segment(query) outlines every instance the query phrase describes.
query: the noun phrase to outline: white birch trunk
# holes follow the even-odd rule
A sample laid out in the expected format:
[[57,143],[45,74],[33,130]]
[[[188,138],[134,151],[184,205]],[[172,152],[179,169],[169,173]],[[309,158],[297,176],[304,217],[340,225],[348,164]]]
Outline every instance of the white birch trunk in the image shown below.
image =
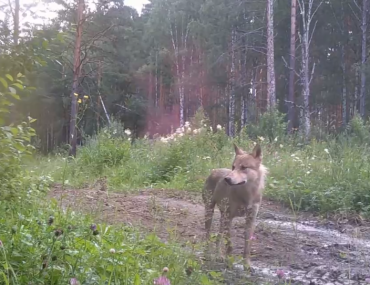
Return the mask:
[[366,74],[365,69],[367,53],[367,18],[368,6],[368,2],[367,0],[363,0],[362,15],[362,23],[361,27],[362,33],[362,53],[361,68],[362,66],[361,73],[361,79],[360,100],[360,114],[363,119],[365,115],[365,110],[366,82]]
[[267,85],[268,83],[267,90],[268,94],[267,103],[268,108],[274,108],[276,104],[276,89],[275,78],[274,55],[274,28],[273,24],[274,12],[274,0],[267,0]]
[[323,1],[319,1],[319,3],[315,9],[313,6],[315,0],[308,0],[308,10],[306,11],[305,0],[298,0],[300,10],[302,19],[302,34],[298,34],[301,42],[302,59],[301,64],[301,76],[302,94],[303,100],[302,121],[304,129],[304,134],[306,139],[308,139],[310,135],[311,131],[310,106],[310,84],[313,78],[315,66],[314,62],[310,73],[309,60],[309,50],[312,37],[316,26],[316,22],[313,27],[312,32],[310,31],[313,18]]
[[231,76],[230,81],[230,85],[229,104],[229,136],[233,137],[235,134],[235,51],[236,33],[234,28],[233,27],[231,38],[231,61],[230,76]]

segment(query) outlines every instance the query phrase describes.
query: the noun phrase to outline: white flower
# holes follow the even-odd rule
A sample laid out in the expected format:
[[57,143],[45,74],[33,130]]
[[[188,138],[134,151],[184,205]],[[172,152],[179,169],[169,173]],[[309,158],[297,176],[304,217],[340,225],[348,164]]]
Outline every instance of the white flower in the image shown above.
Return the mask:
[[217,130],[222,130],[222,126],[219,124],[216,126]]
[[179,137],[182,137],[183,135],[183,133],[181,133],[180,132]]
[[278,138],[277,136],[274,140],[276,143],[278,139]]
[[329,154],[329,150],[325,148],[324,151],[328,154]]
[[127,129],[123,132],[126,133],[124,134],[131,135],[131,133],[130,129]]
[[114,248],[111,248],[110,251],[111,254],[114,254],[116,252]]
[[193,134],[197,134],[198,132],[197,128],[196,130],[195,128],[193,131]]
[[185,127],[189,127],[190,125],[190,124],[187,120],[185,123]]
[[281,147],[279,148],[283,148],[283,145],[282,144],[278,145]]
[[264,141],[265,140],[264,137],[259,137],[257,138],[261,141]]
[[213,129],[211,125],[210,127],[210,131],[213,131]]

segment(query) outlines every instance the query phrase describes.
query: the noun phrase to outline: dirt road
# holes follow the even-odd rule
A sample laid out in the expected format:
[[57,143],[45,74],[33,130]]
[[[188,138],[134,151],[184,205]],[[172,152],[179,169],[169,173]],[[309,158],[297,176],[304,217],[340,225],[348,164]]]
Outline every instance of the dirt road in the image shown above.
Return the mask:
[[[364,223],[360,226],[351,225],[345,221],[338,223],[327,221],[321,221],[308,215],[294,215],[287,209],[273,202],[264,200],[258,219],[258,223],[252,250],[253,254],[252,261],[253,272],[251,277],[255,284],[275,284],[281,282],[288,284],[370,284],[370,225]],[[177,238],[181,241],[190,239],[200,242],[204,236],[204,207],[198,198],[179,191],[161,190],[144,190],[134,195],[129,194],[109,193],[97,190],[81,189],[76,190],[70,189],[63,190],[59,185],[49,194],[62,202],[62,207],[70,206],[74,209],[92,213],[99,220],[111,223],[120,223],[131,224],[156,233],[161,239]],[[232,241],[234,246],[234,255],[240,255],[243,250],[243,218],[236,218],[233,223]],[[228,278],[227,284],[247,284],[242,279],[245,275],[236,264],[234,269],[224,276]],[[276,271],[281,269],[285,274],[284,281],[278,279]],[[219,213],[216,209],[214,231],[218,228]]]

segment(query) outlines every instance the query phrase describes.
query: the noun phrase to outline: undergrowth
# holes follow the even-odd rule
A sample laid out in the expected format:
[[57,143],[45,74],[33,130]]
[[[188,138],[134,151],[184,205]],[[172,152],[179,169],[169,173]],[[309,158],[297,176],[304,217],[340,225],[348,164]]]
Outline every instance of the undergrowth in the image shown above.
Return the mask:
[[211,127],[204,116],[200,116],[172,135],[151,140],[145,138],[137,140],[132,144],[129,130],[123,131],[119,137],[115,135],[117,127],[109,127],[88,140],[88,144],[80,148],[77,158],[68,162],[63,154],[47,158],[40,158],[36,171],[40,173],[49,174],[57,181],[79,187],[88,182],[93,183],[99,176],[107,176],[109,186],[112,190],[127,191],[143,188],[172,188],[200,192],[204,182],[211,169],[219,167],[230,167],[234,155],[232,145],[233,141],[246,150],[251,150],[255,142],[262,144],[265,165],[269,168],[266,195],[289,205],[293,204],[296,210],[311,210],[323,213],[344,212],[356,212],[368,217],[370,213],[370,149],[367,143],[370,137],[370,128],[357,115],[349,124],[345,132],[335,137],[329,135],[319,141],[314,138],[307,144],[297,136],[286,136],[282,131],[285,127],[282,117],[277,111],[263,115],[260,124],[246,127],[237,138],[231,139],[226,136],[224,129],[220,126]]

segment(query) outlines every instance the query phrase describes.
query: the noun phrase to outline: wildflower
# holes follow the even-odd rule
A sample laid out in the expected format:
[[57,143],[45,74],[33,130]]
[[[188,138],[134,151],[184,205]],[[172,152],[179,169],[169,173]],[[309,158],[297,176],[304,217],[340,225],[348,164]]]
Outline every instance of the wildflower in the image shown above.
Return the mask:
[[325,148],[324,151],[328,154],[329,154],[329,150]]
[[123,132],[127,135],[131,135],[131,133],[130,129],[127,129]]
[[170,281],[167,277],[163,276],[160,277],[154,280],[154,284],[157,285],[171,285]]
[[217,130],[222,130],[222,127],[219,123],[216,127]]
[[167,273],[169,270],[169,268],[168,267],[164,267],[162,271],[163,273]]
[[196,135],[198,132],[197,128],[196,130],[195,128],[193,131],[193,135],[194,133]]
[[115,254],[115,252],[116,252],[114,248],[111,248],[110,251],[111,254]]
[[256,240],[256,236],[255,235],[251,235],[250,240]]
[[75,278],[71,278],[70,280],[70,284],[73,285],[79,285],[80,284],[78,280]]
[[185,127],[189,127],[190,125],[190,124],[187,120],[185,123]]
[[365,280],[366,285],[367,284],[370,284],[370,277],[367,277]]
[[73,93],[75,94],[73,95],[77,97],[79,95],[77,93]]
[[281,279],[285,277],[285,272],[283,270],[279,269],[279,271],[278,269],[276,273],[278,277],[280,279]]
[[278,146],[281,148],[283,148],[283,145],[281,144]]
[[83,101],[80,99],[79,98],[77,102],[80,103]]
[[210,126],[210,130],[212,133],[213,129],[212,126]]
[[93,231],[95,231],[97,228],[96,224],[91,224],[90,229]]
[[84,95],[83,97],[84,99],[88,99],[90,97],[88,95]]
[[258,139],[261,141],[264,141],[266,139],[264,137],[260,137],[259,135]]
[[62,235],[63,234],[63,230],[62,229],[59,229],[55,230],[55,236],[58,237]]
[[277,136],[274,140],[276,143],[278,139],[278,138]]
[[181,133],[180,132],[179,137],[182,137],[183,135],[183,133]]
[[3,243],[0,239],[0,247],[3,247]]

